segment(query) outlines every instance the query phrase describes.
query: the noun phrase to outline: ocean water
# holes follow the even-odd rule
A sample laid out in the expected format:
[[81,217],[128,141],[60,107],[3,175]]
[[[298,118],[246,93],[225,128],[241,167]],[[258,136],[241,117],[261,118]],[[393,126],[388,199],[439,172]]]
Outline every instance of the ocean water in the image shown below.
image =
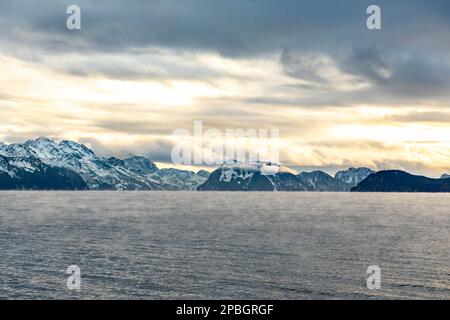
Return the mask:
[[[450,194],[363,194],[341,193],[210,193],[188,192],[0,192],[0,299],[298,299],[450,299]],[[378,265],[381,269],[381,290],[368,290],[366,284],[367,266]],[[81,270],[81,287],[80,291],[67,289],[66,268],[77,264]]]

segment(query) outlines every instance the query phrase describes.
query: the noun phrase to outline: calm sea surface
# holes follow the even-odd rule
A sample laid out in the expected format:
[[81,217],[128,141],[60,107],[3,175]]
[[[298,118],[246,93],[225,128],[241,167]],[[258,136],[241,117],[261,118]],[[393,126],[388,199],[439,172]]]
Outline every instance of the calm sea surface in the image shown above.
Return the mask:
[[[450,195],[442,194],[268,193],[131,192],[0,192],[0,298],[7,299],[283,299],[408,299],[427,298],[450,299]],[[81,291],[71,291],[66,288],[66,268],[77,264],[81,269]],[[381,290],[371,291],[366,288],[366,268],[372,265],[381,266]]]

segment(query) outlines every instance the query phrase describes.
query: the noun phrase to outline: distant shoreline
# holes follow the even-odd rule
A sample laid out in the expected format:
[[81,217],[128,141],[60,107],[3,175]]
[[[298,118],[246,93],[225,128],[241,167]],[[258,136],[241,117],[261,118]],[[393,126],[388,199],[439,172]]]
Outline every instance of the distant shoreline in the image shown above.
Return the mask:
[[39,190],[27,189],[29,190],[0,189],[0,193],[14,193],[12,192],[26,193],[30,192],[37,193],[44,193],[48,192],[61,193],[187,193],[210,194],[218,193],[245,194],[259,193],[264,194],[275,194],[279,193],[288,194],[450,194],[450,191],[442,192],[409,192],[405,191],[401,192],[397,191],[373,191],[367,192],[345,191],[271,191],[209,191],[187,190],[50,190]]

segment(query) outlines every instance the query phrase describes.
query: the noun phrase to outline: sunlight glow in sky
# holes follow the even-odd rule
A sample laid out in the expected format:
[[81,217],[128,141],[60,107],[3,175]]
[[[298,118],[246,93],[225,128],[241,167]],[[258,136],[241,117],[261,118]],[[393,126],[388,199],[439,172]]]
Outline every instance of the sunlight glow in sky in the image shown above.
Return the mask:
[[[384,6],[387,31],[372,35],[357,23],[364,20],[364,7],[352,1],[333,21],[323,20],[324,27],[332,24],[327,33],[307,16],[287,14],[289,6],[294,10],[301,1],[287,3],[281,8],[274,2],[247,4],[240,8],[240,25],[225,26],[220,18],[209,20],[211,33],[203,33],[203,18],[193,21],[189,15],[196,12],[183,10],[177,2],[154,2],[151,10],[158,18],[159,24],[138,14],[144,4],[129,9],[121,16],[121,2],[113,1],[107,14],[101,11],[101,0],[96,6],[80,0],[82,9],[99,20],[84,20],[85,29],[73,35],[51,19],[63,7],[62,2],[43,1],[42,6],[34,11],[26,7],[0,5],[0,27],[10,26],[0,38],[0,141],[7,143],[47,136],[59,139],[71,139],[89,145],[99,154],[109,156],[145,155],[165,167],[170,167],[171,133],[178,128],[193,130],[194,120],[202,120],[206,128],[229,129],[279,129],[281,141],[281,162],[293,168],[321,168],[330,172],[350,166],[366,166],[376,169],[399,169],[436,176],[450,171],[450,41],[448,36],[450,17],[421,3],[423,16],[412,20],[419,31],[412,40],[411,26],[393,19],[395,13],[402,12],[401,5],[381,1]],[[104,23],[108,16],[123,26],[113,39]],[[215,16],[221,8],[207,5],[201,10]],[[234,4],[219,2],[225,14],[233,12]],[[285,23],[268,17],[271,10],[275,16],[287,15]],[[308,4],[313,16],[329,15]],[[133,20],[141,20],[144,31],[134,29]],[[170,34],[160,25],[174,23]],[[254,25],[247,25],[246,16],[254,18]],[[431,26],[426,23],[430,18],[440,22]],[[436,1],[435,7],[448,6],[445,2]],[[179,19],[176,23],[166,9]],[[240,35],[236,28],[244,30]]]

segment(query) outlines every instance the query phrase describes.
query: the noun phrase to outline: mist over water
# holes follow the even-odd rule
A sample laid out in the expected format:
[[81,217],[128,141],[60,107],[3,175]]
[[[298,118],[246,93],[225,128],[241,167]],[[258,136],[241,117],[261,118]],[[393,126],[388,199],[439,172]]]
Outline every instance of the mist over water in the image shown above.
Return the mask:
[[[450,194],[262,193],[139,192],[0,192],[0,298],[15,299],[302,299],[383,299],[450,298]],[[366,286],[366,268],[376,264],[382,268],[381,290],[369,290]],[[66,288],[66,268],[77,264],[81,269],[81,291],[71,291]]]

